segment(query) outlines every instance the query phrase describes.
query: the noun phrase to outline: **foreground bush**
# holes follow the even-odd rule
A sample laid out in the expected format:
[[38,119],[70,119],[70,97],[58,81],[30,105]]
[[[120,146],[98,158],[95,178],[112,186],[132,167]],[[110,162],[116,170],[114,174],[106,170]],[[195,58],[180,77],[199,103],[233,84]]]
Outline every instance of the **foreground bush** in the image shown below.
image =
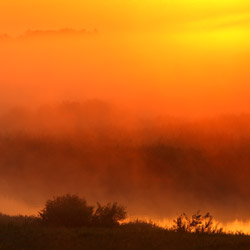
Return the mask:
[[117,226],[119,225],[119,221],[126,219],[127,215],[127,213],[124,206],[120,206],[116,203],[111,204],[111,203],[106,204],[108,205],[103,206],[99,203],[97,203],[97,208],[93,216],[93,225],[103,227],[112,227]]
[[214,218],[208,213],[204,214],[206,215],[202,215],[199,210],[198,212],[191,216],[191,218],[190,218],[184,213],[177,217],[178,218],[174,220],[174,223],[173,230],[177,232],[198,233],[206,233],[208,234],[221,233],[223,229],[217,226],[219,225],[215,223]]
[[120,206],[116,203],[109,203],[104,206],[97,202],[97,207],[94,211],[94,206],[88,206],[86,200],[79,197],[80,196],[67,194],[63,196],[55,197],[52,199],[47,201],[43,210],[39,212],[40,217],[45,224],[55,226],[62,226],[71,228],[76,227],[86,227],[90,226],[101,227],[113,227],[119,225],[119,222],[126,218],[127,214],[125,207]]
[[76,195],[67,194],[67,195],[56,197],[46,202],[45,207],[39,214],[43,222],[49,225],[58,226],[73,227],[77,227],[90,226],[92,221],[93,208],[92,206],[88,206],[86,200],[80,198]]

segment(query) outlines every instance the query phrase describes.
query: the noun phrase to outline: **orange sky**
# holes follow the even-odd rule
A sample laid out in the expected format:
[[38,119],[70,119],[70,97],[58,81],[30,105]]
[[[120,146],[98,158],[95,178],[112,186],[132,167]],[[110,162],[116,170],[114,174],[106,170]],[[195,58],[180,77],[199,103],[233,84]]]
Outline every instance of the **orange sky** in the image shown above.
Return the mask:
[[0,5],[1,23],[0,29],[6,32],[22,32],[22,30],[27,28],[34,29],[55,29],[67,26],[78,28],[83,26],[92,27],[108,30],[114,30],[118,31],[135,29],[146,30],[166,29],[167,27],[194,21],[194,22],[207,19],[211,19],[238,15],[241,16],[249,13],[249,1],[245,0],[209,0],[157,0],[153,1],[147,0],[109,0],[105,1],[99,0],[88,0],[82,1],[78,0],[66,1],[53,0],[51,1],[47,0],[41,1],[24,0],[20,1],[16,0],[10,0],[8,1],[1,1]]
[[249,73],[250,35],[250,5],[247,0],[227,1],[209,0],[182,0],[172,1],[168,0],[146,1],[135,0],[123,1],[114,0],[60,1],[9,0],[0,2],[0,32],[16,37],[28,30],[58,30],[64,28],[99,30],[98,36],[88,39],[63,36],[51,39],[44,35],[34,40],[30,39],[2,42],[0,50],[1,54],[0,64],[3,71],[0,78],[4,106],[26,102],[30,104],[68,99],[100,98],[120,102],[124,105],[131,103],[140,109],[158,112],[164,107],[164,113],[179,115],[193,115],[248,112]]
[[[14,106],[28,106],[32,108],[45,104],[56,104],[66,101],[76,101],[83,102],[89,99],[98,99],[114,103],[135,112],[139,112],[143,115],[159,115],[182,116],[190,118],[214,116],[224,114],[232,114],[249,113],[250,102],[249,98],[250,88],[250,0],[70,0],[8,0],[0,2],[0,114]],[[8,197],[3,204],[4,209],[14,213],[9,207],[16,207],[16,200]],[[29,209],[22,202],[19,206],[25,213]],[[80,32],[85,28],[87,32]]]

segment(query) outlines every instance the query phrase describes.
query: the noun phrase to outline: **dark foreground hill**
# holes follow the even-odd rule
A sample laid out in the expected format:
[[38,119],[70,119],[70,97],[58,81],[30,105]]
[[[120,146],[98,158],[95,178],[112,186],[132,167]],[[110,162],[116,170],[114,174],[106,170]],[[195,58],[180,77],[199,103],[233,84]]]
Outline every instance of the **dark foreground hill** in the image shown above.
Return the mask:
[[40,225],[13,225],[9,224],[0,226],[0,249],[3,250],[214,250],[246,250],[250,249],[250,237],[243,235],[209,234],[201,234],[179,233],[162,229],[148,224],[129,224],[116,228],[80,228],[76,229],[58,228],[45,227]]
[[199,211],[192,215],[191,217],[184,213],[178,216],[173,222],[173,226],[168,229],[163,228],[151,223],[138,220],[131,222],[123,223],[127,216],[126,208],[115,203],[109,203],[105,206],[97,202],[97,207],[89,206],[86,200],[76,195],[67,194],[62,196],[58,196],[48,200],[45,204],[45,206],[38,214],[38,216],[13,216],[5,215],[0,213],[0,250],[161,250],[165,249],[170,250],[207,250],[211,249],[222,250],[246,250],[250,249],[250,236],[244,235],[240,233],[234,234],[225,234],[209,213],[203,214]]

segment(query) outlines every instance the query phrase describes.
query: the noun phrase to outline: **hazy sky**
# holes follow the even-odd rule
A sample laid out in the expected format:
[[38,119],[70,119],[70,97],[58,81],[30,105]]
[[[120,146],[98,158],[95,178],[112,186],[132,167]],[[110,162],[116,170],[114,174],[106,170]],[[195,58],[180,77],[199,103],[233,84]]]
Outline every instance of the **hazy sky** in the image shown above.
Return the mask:
[[[82,177],[91,175],[93,189],[98,197],[115,198],[122,197],[121,201],[128,202],[136,210],[141,199],[151,211],[151,201],[143,198],[144,187],[149,189],[151,196],[156,198],[152,205],[157,204],[155,214],[166,210],[160,207],[162,200],[161,187],[168,192],[170,203],[165,204],[172,214],[193,202],[202,208],[208,208],[222,219],[228,222],[231,218],[247,219],[250,205],[246,186],[249,170],[249,116],[236,116],[242,113],[249,113],[250,73],[250,0],[61,0],[1,0],[0,5],[0,136],[1,155],[0,160],[0,182],[2,192],[0,196],[3,211],[11,213],[30,211],[29,203],[41,204],[50,195],[69,190],[76,192],[82,188]],[[159,118],[161,114],[191,118],[215,116],[223,114],[235,114],[234,119],[230,119],[183,125]],[[64,137],[40,138],[40,134],[51,131],[64,133],[80,131],[84,134],[80,139]],[[121,148],[114,146],[114,151],[101,144],[109,140],[121,143]],[[82,109],[70,101],[82,103],[89,99],[94,100],[92,105],[84,104]],[[85,135],[94,140],[93,148],[82,146],[87,141]],[[117,172],[119,178],[110,179],[110,164]],[[127,180],[126,174],[130,178],[138,192],[134,192]],[[127,146],[134,141],[141,143],[139,148]],[[88,185],[82,189],[94,199]],[[128,190],[135,194],[130,198],[123,199]],[[109,113],[109,105],[120,111]],[[186,172],[192,177],[190,183],[186,178]],[[157,148],[163,137],[163,147]],[[235,175],[235,165],[241,172]],[[26,132],[25,137],[19,134],[20,130]],[[178,187],[178,178],[184,179]],[[145,152],[144,141],[149,146]],[[115,189],[118,182],[122,189]],[[6,139],[6,134],[10,135],[10,140]],[[104,188],[95,189],[96,185]],[[9,112],[14,106],[18,108]],[[204,184],[203,175],[207,177]],[[66,101],[67,105],[59,105]],[[156,120],[150,118],[159,116]],[[197,134],[197,128],[202,130]],[[157,159],[159,164],[155,167]]]
[[[0,33],[6,33],[14,37],[20,36],[28,30],[53,30],[58,36],[52,38],[41,32],[40,36],[35,39],[1,39],[1,55],[0,64],[3,72],[0,77],[2,106],[16,105],[25,102],[33,105],[38,102],[56,102],[66,99],[106,99],[141,109],[180,115],[198,115],[247,112],[248,106],[250,45],[249,25],[250,19],[250,3],[245,0],[231,1],[205,0],[182,0],[172,1],[168,0],[148,1],[131,0],[127,1],[110,0],[64,1],[51,1],[12,0],[0,2]],[[73,37],[68,34],[59,35],[56,31],[65,28],[99,30],[98,36]]]
[[219,17],[231,16],[249,14],[249,1],[245,0],[179,0],[174,1],[170,0],[157,0],[153,1],[149,0],[109,0],[105,1],[101,0],[87,0],[83,1],[77,0],[67,1],[51,0],[39,0],[35,1],[29,0],[11,0],[9,1],[1,1],[0,5],[1,23],[0,29],[4,32],[21,32],[25,29],[55,29],[68,26],[77,28],[86,27],[94,27],[107,30],[124,30],[139,29],[143,30],[165,28],[174,24],[192,21],[198,21],[206,19],[213,19]]

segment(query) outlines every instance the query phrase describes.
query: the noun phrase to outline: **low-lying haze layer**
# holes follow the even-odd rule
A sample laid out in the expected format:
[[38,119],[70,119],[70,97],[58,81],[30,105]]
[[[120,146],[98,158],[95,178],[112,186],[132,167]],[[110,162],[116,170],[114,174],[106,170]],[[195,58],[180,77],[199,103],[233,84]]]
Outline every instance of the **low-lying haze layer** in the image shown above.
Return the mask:
[[[82,103],[65,103],[53,106],[44,106],[35,111],[20,109],[12,110],[1,117],[0,136],[0,164],[1,176],[0,181],[1,195],[25,204],[30,208],[31,213],[43,205],[44,201],[51,196],[69,192],[83,195],[92,203],[96,202],[117,201],[128,206],[129,213],[133,216],[144,216],[160,218],[170,218],[183,211],[192,212],[198,210],[209,211],[220,221],[245,220],[249,219],[250,200],[248,195],[249,183],[248,179],[250,158],[250,115],[220,117],[216,119],[188,122],[174,120],[168,117],[154,118],[136,117],[104,102],[96,101],[89,101]],[[23,212],[21,206],[11,207],[13,213]]]

